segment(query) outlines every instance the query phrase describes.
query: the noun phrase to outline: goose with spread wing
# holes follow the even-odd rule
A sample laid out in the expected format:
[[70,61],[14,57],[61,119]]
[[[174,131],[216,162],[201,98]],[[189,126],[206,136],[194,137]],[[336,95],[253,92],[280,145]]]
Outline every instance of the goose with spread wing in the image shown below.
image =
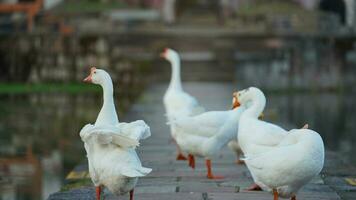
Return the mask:
[[90,177],[96,188],[96,199],[100,200],[102,186],[107,187],[114,195],[121,195],[130,192],[130,200],[133,200],[133,191],[139,177],[142,177],[151,172],[151,169],[142,167],[140,160],[134,148],[139,145],[139,140],[145,139],[151,135],[149,126],[143,121],[139,120],[129,123],[120,123],[117,116],[113,96],[113,84],[110,76],[106,71],[92,67],[90,75],[83,81],[101,85],[103,92],[103,105],[96,120],[95,124],[88,124],[84,126],[80,132],[80,136],[83,142],[87,154]]

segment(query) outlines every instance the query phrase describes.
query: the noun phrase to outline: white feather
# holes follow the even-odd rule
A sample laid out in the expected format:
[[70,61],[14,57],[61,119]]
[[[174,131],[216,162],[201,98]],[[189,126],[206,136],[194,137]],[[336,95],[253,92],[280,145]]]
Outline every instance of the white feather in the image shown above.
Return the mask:
[[142,167],[140,160],[134,148],[139,145],[139,140],[148,138],[151,135],[149,126],[144,121],[140,120],[129,123],[119,123],[117,116],[113,99],[113,88],[111,79],[108,73],[103,70],[97,69],[95,74],[91,74],[93,82],[101,85],[103,89],[104,102],[100,112],[94,125],[90,124],[85,125],[80,132],[81,139],[83,140],[87,154],[90,176],[95,186],[104,185],[113,193],[117,195],[127,193],[135,187],[138,178],[147,175],[152,169]]
[[309,129],[295,129],[287,131],[273,124],[261,121],[257,119],[263,110],[265,105],[265,95],[257,88],[251,88],[239,92],[239,100],[243,104],[251,102],[251,104],[241,116],[239,127],[239,136],[238,134],[239,143],[246,157],[244,160],[255,182],[265,190],[270,191],[275,188],[280,196],[287,198],[295,195],[302,186],[306,184],[321,171],[324,163],[324,147],[323,142],[319,134]]
[[243,112],[244,108],[241,107],[233,110],[225,111],[214,111],[203,113],[199,115],[187,117],[183,117],[176,120],[171,123],[174,125],[176,132],[176,140],[180,147],[183,151],[193,155],[199,156],[203,156],[209,158],[216,154],[218,151],[230,141],[237,137],[237,133],[240,114]]

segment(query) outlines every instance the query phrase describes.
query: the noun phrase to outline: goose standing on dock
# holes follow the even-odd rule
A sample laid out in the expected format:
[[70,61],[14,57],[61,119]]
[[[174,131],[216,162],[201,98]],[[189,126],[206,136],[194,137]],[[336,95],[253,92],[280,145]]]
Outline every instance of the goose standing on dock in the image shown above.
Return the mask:
[[294,129],[287,131],[273,124],[259,120],[258,117],[262,112],[265,106],[266,100],[262,91],[254,87],[249,88],[238,92],[237,96],[238,100],[241,105],[249,105],[240,118],[238,134],[238,141],[245,155],[245,162],[256,184],[260,186],[263,190],[273,192],[274,200],[277,200],[279,196],[285,198],[296,199],[296,194],[300,188],[306,184],[314,177],[319,174],[323,167],[324,161],[324,146],[323,141],[319,134],[312,130],[308,129],[308,124],[301,129]]
[[134,188],[137,182],[138,178],[146,175],[151,172],[151,169],[142,167],[141,163],[136,153],[135,149],[139,144],[139,139],[145,139],[151,135],[149,126],[143,121],[139,120],[129,123],[119,123],[114,103],[113,94],[113,84],[110,76],[106,71],[92,67],[90,75],[83,81],[101,85],[103,92],[103,105],[101,109],[94,125],[90,124],[85,125],[80,132],[80,136],[84,144],[87,154],[90,177],[96,188],[96,199],[100,200],[101,190],[102,186],[107,187],[114,195],[121,195],[130,192],[130,200],[133,200],[133,196]]
[[243,107],[239,107],[238,102],[233,100],[233,110],[223,111],[212,111],[193,116],[180,117],[169,123],[176,127],[176,140],[182,151],[188,153],[189,166],[195,169],[195,156],[205,157],[206,162],[207,174],[207,178],[212,179],[219,179],[224,177],[213,176],[211,162],[211,158],[215,155],[230,141],[237,137],[237,133],[239,120],[241,113],[246,109]]
[[[172,70],[170,83],[168,88],[164,96],[163,100],[165,107],[167,117],[168,121],[172,121],[178,117],[187,116],[193,116],[200,113],[204,112],[204,108],[201,107],[196,99],[184,91],[182,87],[180,72],[180,58],[177,52],[171,49],[167,48],[161,53],[161,56],[170,62]],[[173,124],[171,124],[170,129],[172,137],[177,146],[177,155],[176,160],[186,160],[187,158],[183,155],[179,146],[176,141],[176,130]]]

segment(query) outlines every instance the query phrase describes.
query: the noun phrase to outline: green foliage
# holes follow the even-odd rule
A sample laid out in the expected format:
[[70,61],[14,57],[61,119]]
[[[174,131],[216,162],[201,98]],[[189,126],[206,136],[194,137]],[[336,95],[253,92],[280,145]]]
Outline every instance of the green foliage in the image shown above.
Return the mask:
[[56,84],[51,83],[37,84],[31,84],[11,83],[0,83],[0,94],[14,94],[35,93],[52,93],[56,92],[63,93],[72,93],[93,92],[99,92],[101,91],[100,86],[95,85],[91,84]]

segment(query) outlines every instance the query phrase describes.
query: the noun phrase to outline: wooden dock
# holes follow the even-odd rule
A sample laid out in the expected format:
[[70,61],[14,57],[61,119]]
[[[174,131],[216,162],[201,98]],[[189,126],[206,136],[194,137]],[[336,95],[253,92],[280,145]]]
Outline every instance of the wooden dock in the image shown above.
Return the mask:
[[[265,192],[251,192],[243,191],[253,182],[246,166],[235,164],[235,156],[230,150],[226,148],[212,160],[214,173],[217,175],[223,175],[225,178],[221,180],[209,180],[205,177],[206,171],[203,158],[197,158],[196,168],[194,171],[183,161],[175,161],[175,147],[171,140],[168,127],[165,122],[164,110],[162,102],[162,98],[167,86],[166,84],[154,84],[146,90],[138,101],[121,121],[129,121],[139,119],[144,119],[151,127],[152,135],[149,139],[142,141],[141,145],[137,150],[144,166],[154,169],[148,176],[140,179],[135,190],[135,200],[235,200],[239,199],[248,200],[273,200],[272,194]],[[356,199],[356,187],[351,183],[355,183],[356,170],[342,162],[336,154],[328,151],[326,163],[322,174],[316,178],[302,189],[297,195],[297,199],[304,200],[325,200]],[[231,93],[234,89],[230,83],[215,83],[188,83],[184,84],[186,90],[197,97],[202,104],[210,110],[221,110],[230,108],[231,98]],[[63,191],[53,194],[49,198],[49,200],[70,199],[95,199],[95,189],[88,177],[87,167],[85,158],[83,158],[83,164],[77,166],[74,170],[68,177],[68,182]],[[120,197],[113,196],[109,191],[105,190],[104,199],[128,199],[128,195]]]

